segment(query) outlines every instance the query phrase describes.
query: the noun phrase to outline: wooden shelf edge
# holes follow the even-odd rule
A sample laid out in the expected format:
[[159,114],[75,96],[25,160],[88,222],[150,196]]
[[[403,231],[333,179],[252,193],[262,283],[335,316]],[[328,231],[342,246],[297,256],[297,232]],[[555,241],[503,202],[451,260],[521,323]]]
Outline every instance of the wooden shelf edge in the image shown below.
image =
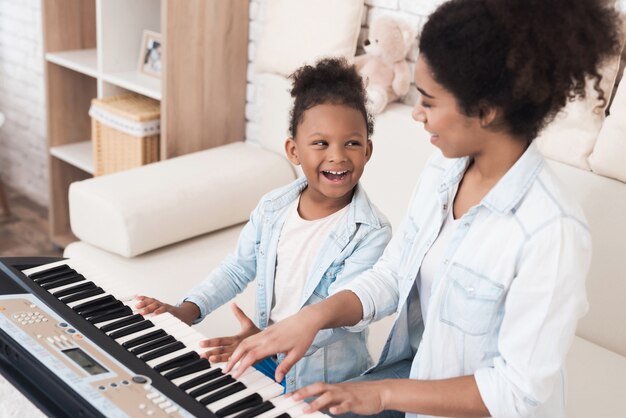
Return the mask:
[[98,78],[97,55],[97,50],[95,49],[88,49],[65,51],[48,53],[44,54],[47,61],[80,73],[96,78]]
[[85,172],[93,175],[95,171],[93,160],[93,147],[92,143],[90,140],[84,141],[67,144],[50,148],[50,154],[55,157],[71,165],[80,169]]

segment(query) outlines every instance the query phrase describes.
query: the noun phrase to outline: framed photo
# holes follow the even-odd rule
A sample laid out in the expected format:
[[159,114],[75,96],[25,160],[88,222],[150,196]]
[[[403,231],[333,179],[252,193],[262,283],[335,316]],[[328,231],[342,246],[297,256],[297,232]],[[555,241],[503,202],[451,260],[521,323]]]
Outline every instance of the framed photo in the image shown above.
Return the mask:
[[161,34],[148,30],[144,30],[140,49],[138,71],[143,74],[159,78],[161,77],[162,61],[161,59],[162,55],[162,41]]

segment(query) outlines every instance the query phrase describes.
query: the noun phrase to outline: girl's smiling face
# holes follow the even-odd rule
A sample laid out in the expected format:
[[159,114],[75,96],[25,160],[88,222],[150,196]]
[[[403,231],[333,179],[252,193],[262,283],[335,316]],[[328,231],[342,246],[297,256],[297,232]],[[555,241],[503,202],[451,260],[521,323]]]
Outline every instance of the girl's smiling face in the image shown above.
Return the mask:
[[297,128],[296,137],[287,139],[285,146],[287,155],[291,162],[297,165],[301,165],[308,182],[308,187],[302,194],[322,204],[343,207],[351,201],[353,189],[357,184],[372,153],[372,145],[368,137],[366,122],[361,112],[351,107],[344,105],[326,103],[314,106],[304,112],[303,117]]

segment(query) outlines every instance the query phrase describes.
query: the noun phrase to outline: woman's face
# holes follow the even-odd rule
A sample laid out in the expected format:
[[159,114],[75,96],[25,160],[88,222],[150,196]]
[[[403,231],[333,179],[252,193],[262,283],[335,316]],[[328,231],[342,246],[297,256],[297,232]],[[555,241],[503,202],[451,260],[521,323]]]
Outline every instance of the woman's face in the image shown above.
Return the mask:
[[432,71],[424,58],[420,56],[417,61],[415,68],[415,84],[419,94],[419,98],[413,110],[413,119],[424,124],[424,129],[431,134],[430,142],[442,151],[443,155],[449,158],[455,158],[478,154],[482,150],[483,143],[481,135],[484,131],[478,117],[470,117],[461,112],[456,99],[448,90],[435,81]]

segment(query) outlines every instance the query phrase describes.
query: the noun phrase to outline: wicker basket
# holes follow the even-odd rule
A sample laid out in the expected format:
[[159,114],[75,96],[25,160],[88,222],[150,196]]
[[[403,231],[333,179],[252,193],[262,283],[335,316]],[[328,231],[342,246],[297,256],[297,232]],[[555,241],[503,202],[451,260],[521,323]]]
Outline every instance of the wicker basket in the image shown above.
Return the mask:
[[158,161],[159,157],[160,115],[160,105],[158,101],[136,94],[128,94],[100,99],[93,99],[89,113],[92,120],[92,137],[94,154],[95,176],[121,171]]

